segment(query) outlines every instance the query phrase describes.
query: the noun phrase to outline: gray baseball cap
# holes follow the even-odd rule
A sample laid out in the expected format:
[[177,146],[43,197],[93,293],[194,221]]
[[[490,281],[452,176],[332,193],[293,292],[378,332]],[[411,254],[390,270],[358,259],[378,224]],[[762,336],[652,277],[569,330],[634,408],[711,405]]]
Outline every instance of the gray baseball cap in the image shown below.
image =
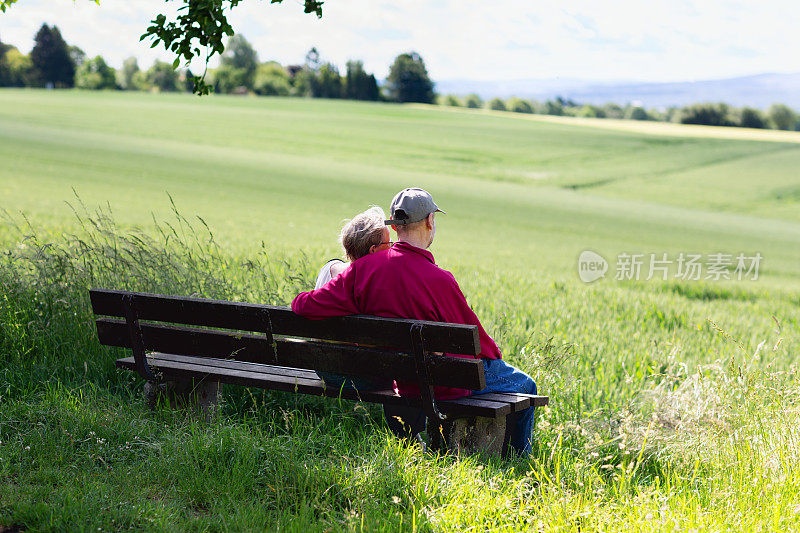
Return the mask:
[[446,213],[438,208],[430,194],[426,191],[420,188],[406,188],[398,193],[391,202],[390,209],[390,213],[391,219],[385,221],[385,225],[406,225],[421,221],[434,212]]

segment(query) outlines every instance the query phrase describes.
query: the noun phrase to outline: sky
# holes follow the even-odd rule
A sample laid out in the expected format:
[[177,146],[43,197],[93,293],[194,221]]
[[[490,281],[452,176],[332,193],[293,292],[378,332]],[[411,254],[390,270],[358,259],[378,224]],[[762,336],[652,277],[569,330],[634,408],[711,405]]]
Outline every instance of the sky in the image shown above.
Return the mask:
[[[322,20],[303,12],[302,0],[286,0],[281,4],[270,4],[268,0],[245,0],[228,15],[232,26],[255,46],[261,60],[277,60],[284,64],[300,64],[309,48],[316,45],[323,59],[343,68],[348,59],[363,59],[366,69],[383,79],[396,54],[413,50],[422,55],[433,80],[460,79],[489,81],[519,79],[573,79],[607,81],[678,81],[722,78],[769,72],[785,73],[800,72],[797,22],[800,18],[800,1],[791,0],[563,0],[556,2],[540,0],[404,0],[392,2],[376,0],[325,0]],[[28,52],[33,45],[33,36],[42,23],[58,25],[66,41],[83,49],[89,57],[100,54],[113,66],[119,67],[125,57],[137,56],[140,66],[147,67],[157,58],[171,61],[175,57],[162,49],[153,49],[138,39],[156,13],[173,11],[179,3],[160,0],[100,0],[100,6],[89,0],[20,0],[0,16],[0,39]]]

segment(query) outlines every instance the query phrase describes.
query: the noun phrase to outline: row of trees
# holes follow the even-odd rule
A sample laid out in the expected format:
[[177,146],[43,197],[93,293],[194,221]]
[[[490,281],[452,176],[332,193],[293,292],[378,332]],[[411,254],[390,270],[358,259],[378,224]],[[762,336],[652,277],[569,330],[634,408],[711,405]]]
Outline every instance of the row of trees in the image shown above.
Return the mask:
[[[327,98],[343,98],[360,100],[432,103],[434,99],[433,84],[428,75],[423,59],[414,52],[401,54],[394,60],[385,84],[381,88],[373,74],[365,71],[363,62],[355,60],[348,61],[343,75],[334,64],[322,60],[315,47],[310,50],[303,65],[283,66],[274,61],[260,62],[256,50],[242,35],[234,35],[229,39],[218,68],[208,72],[207,80],[217,93],[251,93],[274,96],[303,96]],[[35,45],[29,55],[22,54],[16,47],[0,43],[0,86],[102,89],[176,91],[192,91],[192,75],[190,71],[177,70],[170,64],[158,60],[146,71],[141,70],[135,57],[127,58],[120,69],[113,69],[100,55],[89,59],[82,50],[65,42],[57,27],[43,24],[35,36]]]
[[422,57],[414,52],[400,54],[394,60],[385,84],[380,87],[374,74],[366,72],[362,61],[354,60],[347,61],[344,75],[332,62],[324,61],[315,47],[308,52],[302,65],[290,65],[285,67],[274,61],[260,63],[255,48],[241,35],[234,35],[228,42],[219,67],[208,74],[209,83],[216,92],[224,93],[251,92],[262,95],[283,96],[304,96],[324,98],[342,98],[358,100],[432,103],[434,99],[433,83],[430,79]]
[[250,93],[273,96],[305,96],[327,98],[345,98],[361,100],[379,100],[381,96],[376,78],[373,74],[365,72],[362,61],[351,60],[346,63],[346,73],[343,77],[336,66],[329,62],[323,62],[316,48],[312,48],[307,54],[303,65],[283,66],[275,61],[259,62],[258,54],[251,44],[241,35],[235,35],[230,38],[222,55],[219,67],[210,71],[207,76],[208,83],[219,93]]
[[74,82],[76,61],[85,56],[78,47],[69,47],[63,39],[57,28],[43,25],[35,36],[35,45],[29,55],[22,54],[16,47],[0,42],[0,86],[33,86],[72,87]]
[[14,46],[0,42],[0,86],[66,88],[75,87],[85,89],[122,89],[176,91],[185,89],[185,73],[177,71],[168,63],[157,61],[146,71],[141,71],[135,58],[128,58],[119,70],[110,67],[101,55],[90,58],[79,48],[66,43],[57,27],[44,24],[35,35],[33,48],[29,54],[23,54]]
[[[344,75],[332,62],[323,61],[316,47],[309,51],[302,65],[283,66],[274,61],[260,62],[256,50],[242,35],[235,35],[228,40],[218,68],[209,71],[207,78],[217,93],[250,93],[275,96],[297,96],[431,103],[435,100],[444,105],[528,113],[585,117],[665,121],[693,124],[800,130],[800,115],[784,104],[774,104],[765,112],[749,107],[737,108],[721,103],[704,103],[658,110],[632,105],[621,106],[611,103],[601,106],[582,104],[563,98],[539,102],[513,97],[506,100],[495,98],[485,102],[475,94],[460,97],[453,95],[436,96],[423,59],[415,52],[400,54],[395,58],[385,83],[381,87],[373,74],[366,72],[362,61],[348,60]],[[146,71],[141,70],[135,57],[127,58],[119,70],[108,65],[101,55],[89,59],[80,48],[66,44],[57,27],[44,24],[36,33],[34,46],[29,55],[22,54],[16,47],[0,42],[0,86],[36,87],[173,91],[192,91],[192,72],[174,69],[172,64],[157,61]]]
[[630,104],[623,106],[613,103],[609,103],[602,106],[583,104],[559,97],[553,100],[541,102],[512,97],[507,99],[494,98],[484,102],[476,93],[462,97],[451,95],[439,95],[436,102],[441,105],[514,112],[562,116],[662,121],[689,124],[787,130],[800,130],[800,114],[783,104],[773,104],[766,112],[750,107],[737,108],[723,103],[702,103],[679,107],[671,107],[661,111]]

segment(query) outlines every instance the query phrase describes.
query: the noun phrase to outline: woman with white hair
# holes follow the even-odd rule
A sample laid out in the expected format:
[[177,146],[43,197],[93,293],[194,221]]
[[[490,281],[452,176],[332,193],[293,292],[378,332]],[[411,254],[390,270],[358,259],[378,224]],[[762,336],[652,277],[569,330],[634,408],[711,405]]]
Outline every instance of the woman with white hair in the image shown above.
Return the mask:
[[[385,223],[386,217],[384,212],[379,206],[373,206],[345,223],[340,233],[339,239],[348,262],[338,259],[332,259],[325,264],[319,272],[316,281],[315,290],[320,288],[334,279],[341,273],[345,271],[351,262],[367,255],[389,249],[391,245],[389,230]],[[357,378],[330,373],[318,372],[318,374],[328,386],[361,390],[391,389],[394,382],[383,380],[373,380],[366,378]]]
[[320,270],[316,281],[315,289],[319,289],[341,273],[348,267],[350,263],[364,256],[388,249],[391,245],[389,230],[385,223],[386,217],[384,212],[379,206],[373,206],[345,223],[340,233],[339,239],[348,262],[338,259],[333,259],[327,262]]

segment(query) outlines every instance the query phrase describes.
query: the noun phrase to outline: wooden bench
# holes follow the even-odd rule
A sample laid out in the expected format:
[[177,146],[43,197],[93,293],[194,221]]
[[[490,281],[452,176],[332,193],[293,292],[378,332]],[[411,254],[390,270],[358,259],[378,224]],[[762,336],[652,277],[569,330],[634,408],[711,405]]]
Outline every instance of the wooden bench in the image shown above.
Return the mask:
[[[151,383],[205,383],[212,406],[221,383],[291,392],[421,408],[427,416],[428,445],[432,450],[448,449],[507,454],[511,425],[507,418],[528,407],[547,405],[548,397],[519,394],[485,394],[450,400],[434,400],[433,385],[478,390],[485,388],[484,368],[480,359],[439,356],[431,352],[477,355],[480,350],[477,326],[366,316],[351,316],[317,321],[303,318],[284,307],[112,290],[92,289],[90,295],[101,344],[132,349],[133,356],[116,360],[117,367],[135,371]],[[359,391],[326,385],[314,371],[418,383],[421,393],[419,398],[400,397],[393,390]]]

